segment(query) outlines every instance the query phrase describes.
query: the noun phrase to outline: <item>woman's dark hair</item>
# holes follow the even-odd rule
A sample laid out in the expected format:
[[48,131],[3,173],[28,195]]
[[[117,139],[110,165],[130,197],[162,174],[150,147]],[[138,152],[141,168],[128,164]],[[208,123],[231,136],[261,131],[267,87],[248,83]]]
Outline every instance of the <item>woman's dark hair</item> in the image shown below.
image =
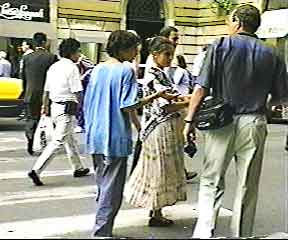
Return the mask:
[[178,32],[178,29],[172,26],[165,26],[167,27],[163,27],[160,31],[159,36],[163,36],[164,37],[169,38],[169,37],[172,31],[173,32]]
[[251,33],[255,33],[260,25],[261,23],[261,18],[260,11],[255,6],[248,4],[244,4],[242,5],[241,5],[234,10],[232,14],[232,20],[233,22],[238,20],[242,25],[244,30]]
[[60,56],[66,58],[70,58],[71,56],[72,55],[76,53],[80,50],[80,42],[75,39],[71,38],[69,38],[62,41],[59,47],[59,52]]
[[33,37],[33,41],[36,47],[40,47],[46,44],[47,42],[47,36],[46,34],[41,32],[38,32],[34,34]]
[[178,66],[184,69],[188,68],[187,67],[187,64],[185,59],[183,55],[177,55],[176,59],[177,57]]
[[125,50],[135,47],[137,47],[140,43],[140,38],[134,34],[134,33],[123,30],[116,30],[111,33],[108,39],[108,44],[107,42],[106,50],[109,56],[112,57],[118,58],[119,56],[119,52]]
[[157,52],[161,52],[165,50],[173,48],[174,50],[175,48],[172,42],[168,39],[165,37],[160,36],[153,38],[150,42],[149,47],[149,51],[150,53]]

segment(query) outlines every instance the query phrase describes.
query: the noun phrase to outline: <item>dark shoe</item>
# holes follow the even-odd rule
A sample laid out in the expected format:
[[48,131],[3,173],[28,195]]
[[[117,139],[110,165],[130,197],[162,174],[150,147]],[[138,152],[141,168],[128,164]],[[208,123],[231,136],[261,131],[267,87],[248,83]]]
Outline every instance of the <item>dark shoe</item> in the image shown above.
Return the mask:
[[95,233],[92,233],[90,237],[94,239],[113,239],[112,234],[108,235],[110,234],[104,235],[99,234]]
[[28,175],[32,180],[35,185],[38,186],[42,186],[44,185],[43,182],[42,183],[39,177],[35,171],[33,170],[29,172]]
[[288,151],[288,145],[286,145],[285,148],[286,151]]
[[74,177],[82,177],[87,175],[90,171],[90,169],[88,168],[81,168],[76,170],[75,170],[73,174]]
[[33,146],[33,140],[32,139],[28,139],[27,147],[27,151],[32,157],[34,155]]
[[191,180],[197,176],[198,175],[197,172],[185,172],[186,178],[187,181]]
[[19,114],[20,115],[16,118],[17,120],[18,121],[25,121],[26,120],[25,115],[26,114],[23,113]]
[[163,217],[155,218],[156,217],[151,217],[149,220],[148,226],[151,227],[164,227],[169,226],[174,224],[175,223],[171,220],[167,219]]
[[112,237],[110,237],[106,236],[108,237],[104,236],[99,236],[95,235],[97,236],[92,235],[91,238],[96,239],[115,239]]

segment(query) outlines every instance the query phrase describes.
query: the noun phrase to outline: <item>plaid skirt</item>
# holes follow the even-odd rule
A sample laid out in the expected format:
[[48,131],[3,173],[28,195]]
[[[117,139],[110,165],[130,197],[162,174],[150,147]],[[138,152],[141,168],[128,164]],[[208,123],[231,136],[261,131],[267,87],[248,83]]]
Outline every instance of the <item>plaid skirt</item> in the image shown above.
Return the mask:
[[148,135],[147,139],[143,142],[142,149],[139,160],[127,184],[124,193],[127,202],[137,207],[141,207],[149,209],[158,209],[167,206],[173,205],[178,201],[185,201],[187,197],[186,192],[186,184],[184,166],[184,159],[182,129],[181,124],[183,125],[180,118],[174,118],[161,123]]

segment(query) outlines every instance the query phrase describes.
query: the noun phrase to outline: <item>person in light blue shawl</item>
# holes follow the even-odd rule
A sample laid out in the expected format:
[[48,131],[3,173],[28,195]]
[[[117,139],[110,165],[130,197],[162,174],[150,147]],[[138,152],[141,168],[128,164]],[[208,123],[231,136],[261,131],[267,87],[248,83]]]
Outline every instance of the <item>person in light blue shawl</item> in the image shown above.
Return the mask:
[[140,42],[139,38],[134,34],[127,31],[118,30],[111,33],[108,40],[106,50],[110,58],[105,62],[98,65],[93,69],[84,100],[84,110],[86,137],[86,141],[88,153],[92,155],[94,166],[97,166],[96,171],[96,182],[98,189],[98,201],[96,213],[96,219],[92,235],[95,237],[112,237],[114,219],[118,212],[121,205],[126,174],[127,162],[128,155],[132,154],[132,144],[131,121],[133,122],[139,132],[141,127],[136,115],[136,109],[145,105],[160,97],[167,98],[172,97],[163,90],[139,100],[137,98],[138,88],[134,71],[125,61],[131,61],[137,56],[137,47]]

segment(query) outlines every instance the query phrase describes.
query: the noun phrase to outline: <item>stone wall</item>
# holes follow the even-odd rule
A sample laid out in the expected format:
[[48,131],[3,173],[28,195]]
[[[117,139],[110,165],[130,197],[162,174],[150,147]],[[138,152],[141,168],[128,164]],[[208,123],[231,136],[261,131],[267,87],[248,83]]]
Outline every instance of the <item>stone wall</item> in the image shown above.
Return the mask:
[[[225,19],[226,15],[218,15],[222,13],[219,13],[216,8],[211,8],[211,4],[212,0],[197,0],[193,1],[189,0],[175,0],[174,4],[175,6],[175,24],[181,33],[181,39],[179,47],[179,52],[182,52],[184,55],[189,67],[191,67],[195,56],[200,52],[203,45],[211,43],[216,39],[222,36],[226,36],[227,30],[225,24]],[[235,6],[240,3],[249,3],[257,5],[257,0],[234,0]]]
[[100,57],[100,61],[104,61],[106,59],[106,55],[103,47],[109,35],[112,31],[120,29],[120,23],[121,19],[120,12],[120,0],[87,0],[83,1],[67,0],[59,0],[58,5],[58,19],[57,24],[58,32],[58,40],[64,39],[70,37],[74,37],[81,42],[84,43],[96,42],[97,43],[102,44]]

